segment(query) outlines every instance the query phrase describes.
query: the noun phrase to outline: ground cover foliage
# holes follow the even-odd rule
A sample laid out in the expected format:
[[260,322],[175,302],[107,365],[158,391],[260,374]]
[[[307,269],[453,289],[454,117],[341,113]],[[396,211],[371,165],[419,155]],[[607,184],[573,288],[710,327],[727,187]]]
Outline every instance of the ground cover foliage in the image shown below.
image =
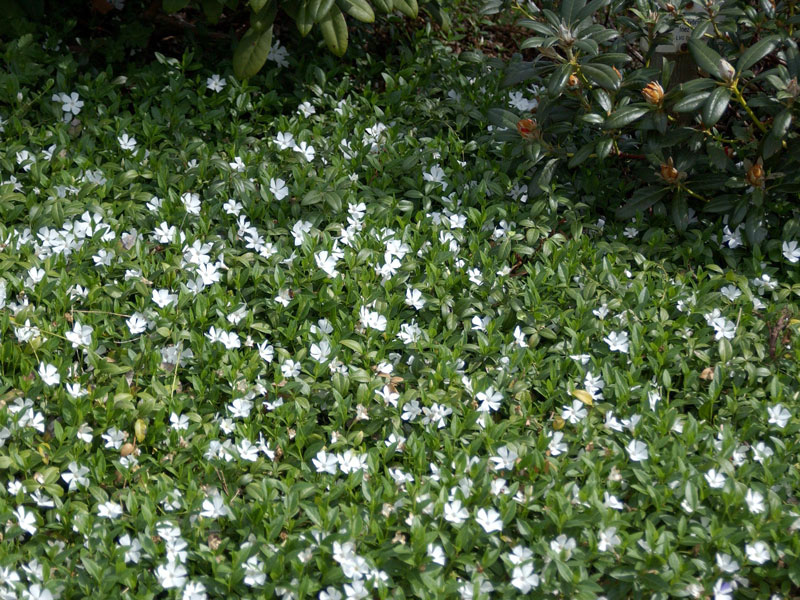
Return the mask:
[[680,234],[658,213],[623,222],[603,217],[578,188],[556,187],[534,198],[524,178],[503,169],[516,150],[488,123],[488,108],[534,100],[530,88],[503,88],[503,62],[455,56],[420,30],[415,51],[402,50],[384,66],[367,54],[314,67],[276,48],[259,78],[241,84],[225,62],[211,72],[186,53],[122,73],[78,68],[56,39],[22,38],[3,47],[9,70],[3,74],[0,209],[0,481],[0,595],[4,598],[175,598],[558,597],[791,597],[800,583],[796,315],[800,231],[794,214],[755,246],[719,221],[692,218]]

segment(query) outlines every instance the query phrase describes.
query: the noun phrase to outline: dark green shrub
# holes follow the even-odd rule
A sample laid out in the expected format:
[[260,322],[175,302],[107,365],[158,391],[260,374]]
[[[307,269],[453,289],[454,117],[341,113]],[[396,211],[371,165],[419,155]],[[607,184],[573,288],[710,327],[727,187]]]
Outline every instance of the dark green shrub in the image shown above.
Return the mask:
[[[795,209],[800,185],[800,146],[793,123],[798,115],[800,60],[797,47],[799,17],[794,14],[792,2],[709,1],[702,5],[661,3],[649,0],[546,0],[512,7],[520,16],[518,24],[534,32],[520,47],[537,50],[534,59],[509,64],[505,83],[537,82],[537,106],[530,115],[498,109],[491,115],[496,124],[509,128],[498,136],[518,141],[514,157],[523,158],[532,178],[531,193],[545,193],[554,181],[566,181],[596,161],[606,161],[614,178],[625,172],[632,192],[617,210],[618,217],[628,218],[647,210],[670,211],[676,227],[683,231],[689,222],[689,208],[728,215],[731,230],[742,224],[751,244],[765,239],[767,220]],[[487,13],[511,8],[496,0],[484,6]],[[519,119],[530,116],[536,121],[521,125],[520,136],[515,128]]]

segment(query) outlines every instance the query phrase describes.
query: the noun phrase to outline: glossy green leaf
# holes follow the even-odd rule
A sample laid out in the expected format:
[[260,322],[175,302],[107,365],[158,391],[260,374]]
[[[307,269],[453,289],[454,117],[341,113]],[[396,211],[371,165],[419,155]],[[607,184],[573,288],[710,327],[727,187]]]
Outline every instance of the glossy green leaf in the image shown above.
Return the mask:
[[568,168],[574,168],[578,166],[587,160],[591,155],[594,151],[595,147],[595,142],[592,141],[585,144],[578,150],[570,160],[568,164]]
[[313,26],[314,22],[313,16],[310,4],[314,0],[301,0],[301,1],[297,9],[297,14],[295,18],[295,22],[299,32],[304,37],[310,32]]
[[309,15],[314,23],[319,23],[328,13],[335,2],[335,0],[309,0]]
[[629,105],[615,111],[604,121],[604,129],[616,129],[621,128],[639,119],[650,111],[648,107],[637,105]]
[[375,21],[375,15],[369,3],[365,0],[337,0],[338,7],[345,13],[362,22],[371,23]]
[[620,83],[619,77],[611,66],[599,64],[584,64],[580,67],[582,73],[594,84],[604,89],[611,91],[618,90]]
[[704,91],[692,94],[678,101],[672,108],[674,112],[682,113],[685,112],[693,112],[699,110],[701,106],[703,106],[707,99],[711,94],[712,92]]
[[697,66],[716,78],[721,79],[719,68],[721,57],[718,53],[701,41],[692,37],[688,43],[690,52],[695,61]]
[[399,11],[405,15],[410,18],[416,18],[418,14],[419,10],[417,0],[393,0],[394,9]]
[[320,27],[327,46],[334,55],[339,56],[343,56],[347,49],[348,41],[348,31],[346,21],[342,13],[337,7],[333,7],[326,16],[320,23]]
[[387,14],[392,12],[394,8],[393,4],[393,0],[372,0],[372,4],[379,10]]
[[261,69],[265,62],[271,47],[272,35],[272,26],[263,31],[250,28],[239,42],[234,52],[233,61],[234,73],[238,79],[245,79],[253,76]]
[[778,41],[778,37],[769,37],[761,40],[745,50],[739,58],[736,64],[736,70],[739,75],[747,69],[771,53],[777,45]]
[[658,202],[667,193],[668,189],[663,187],[657,188],[652,187],[648,188],[643,188],[637,191],[628,202],[615,212],[618,219],[629,219],[645,211]]
[[572,74],[573,69],[571,64],[565,62],[565,64],[558,66],[555,71],[548,79],[548,94],[552,97],[556,97],[560,95],[567,83],[570,75]]
[[730,91],[725,87],[720,86],[710,93],[703,106],[701,113],[701,117],[704,125],[710,127],[717,123],[724,113],[729,103],[731,95]]

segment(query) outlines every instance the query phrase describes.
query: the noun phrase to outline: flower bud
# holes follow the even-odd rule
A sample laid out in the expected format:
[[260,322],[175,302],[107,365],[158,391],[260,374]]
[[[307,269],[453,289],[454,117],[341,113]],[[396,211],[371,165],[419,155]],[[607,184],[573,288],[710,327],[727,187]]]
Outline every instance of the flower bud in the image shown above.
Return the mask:
[[722,79],[728,83],[732,82],[735,76],[735,69],[729,62],[724,59],[720,59],[718,66],[719,71]]
[[673,162],[673,159],[670,157],[667,162],[660,165],[660,176],[667,184],[674,185],[686,177],[686,173],[678,171]]
[[571,88],[577,87],[579,84],[579,80],[578,78],[575,74],[571,74],[568,79],[568,86]]
[[798,81],[796,76],[790,80],[785,89],[785,91],[795,98],[800,94],[800,86],[798,86]]
[[747,170],[746,177],[747,182],[754,187],[759,188],[763,187],[765,179],[765,173],[763,167],[762,161],[760,158],[756,163],[751,165]]
[[531,119],[522,119],[517,122],[517,128],[520,134],[524,139],[528,140],[532,140],[538,137],[537,125],[535,121]]
[[661,85],[658,82],[652,81],[642,89],[642,94],[647,103],[654,105],[658,105],[662,102],[664,95],[664,91]]

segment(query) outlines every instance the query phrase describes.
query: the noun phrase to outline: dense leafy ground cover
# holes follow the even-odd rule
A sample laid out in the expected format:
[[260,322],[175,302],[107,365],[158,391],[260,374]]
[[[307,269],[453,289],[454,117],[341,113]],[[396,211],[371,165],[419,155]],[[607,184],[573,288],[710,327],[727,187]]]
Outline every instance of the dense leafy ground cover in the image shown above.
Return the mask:
[[460,60],[434,41],[419,37],[417,51],[401,50],[385,72],[363,55],[352,73],[328,60],[327,72],[276,51],[259,85],[235,82],[224,64],[216,75],[191,60],[163,58],[126,75],[78,69],[64,51],[41,52],[39,40],[16,41],[4,48],[11,70],[3,76],[0,279],[0,598],[223,598],[512,597],[525,594],[570,598],[790,597],[800,581],[798,485],[798,351],[794,344],[800,234],[752,248],[720,222],[696,221],[679,237],[659,217],[620,224],[595,213],[576,193],[529,198],[523,180],[498,168],[509,152],[485,122],[489,106],[515,108],[535,98],[530,90],[501,90],[499,62]]

